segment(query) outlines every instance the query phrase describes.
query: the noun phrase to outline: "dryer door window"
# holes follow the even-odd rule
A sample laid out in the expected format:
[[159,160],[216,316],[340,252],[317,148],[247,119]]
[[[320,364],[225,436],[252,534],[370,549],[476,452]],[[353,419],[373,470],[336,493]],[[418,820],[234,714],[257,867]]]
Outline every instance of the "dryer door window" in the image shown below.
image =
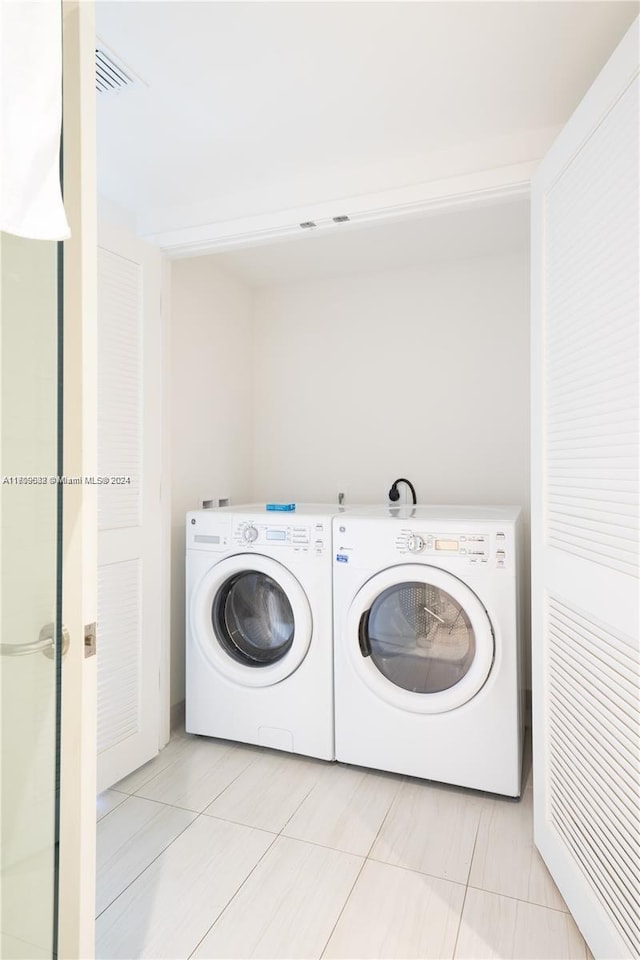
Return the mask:
[[362,618],[360,628],[360,643],[380,672],[394,685],[419,694],[435,694],[453,687],[466,675],[474,661],[476,646],[474,629],[463,606],[446,591],[429,583],[414,581],[391,586],[382,592]]
[[234,575],[220,588],[213,602],[212,623],[217,638],[228,654],[240,663],[257,668],[276,663],[284,657],[291,648],[294,640],[295,624],[293,610],[285,593],[272,577],[257,571],[250,570]]
[[364,584],[354,598],[347,615],[346,628],[348,658],[357,676],[381,699],[400,709],[418,713],[443,713],[462,706],[478,694],[490,676],[495,654],[495,636],[487,611],[469,586],[447,571],[427,565],[403,564],[380,571]]

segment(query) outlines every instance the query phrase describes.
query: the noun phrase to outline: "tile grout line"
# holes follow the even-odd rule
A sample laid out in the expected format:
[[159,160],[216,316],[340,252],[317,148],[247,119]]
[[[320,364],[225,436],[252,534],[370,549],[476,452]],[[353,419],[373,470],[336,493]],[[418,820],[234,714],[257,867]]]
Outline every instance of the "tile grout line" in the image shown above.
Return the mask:
[[[194,814],[193,818],[134,878],[122,888],[119,892],[100,912],[95,915],[96,920],[106,912],[126,890],[148,870],[150,866],[158,860],[182,834],[194,824],[201,816],[206,816],[210,819],[223,819],[206,814],[204,809],[199,811],[158,800],[133,794],[127,794],[123,802],[105,815],[98,823],[102,822],[108,815],[123,806],[128,799],[137,799],[156,804],[162,807],[177,810],[188,813]],[[252,760],[244,770],[237,774],[228,786],[235,782],[242,773],[249,768],[254,761]],[[215,796],[206,806],[210,806],[227,788],[226,786],[220,793]],[[161,773],[170,768],[174,764],[169,764]],[[271,831],[263,831],[261,832],[274,833]],[[243,824],[235,824],[241,826],[248,826]],[[261,829],[252,827],[248,829]]]
[[455,960],[459,940],[466,901],[469,888],[469,880],[477,845],[478,835],[480,831],[480,822],[482,818],[482,812],[481,812],[476,829],[471,857],[469,862],[469,866],[463,899],[452,954],[451,953],[452,960]]
[[[239,771],[233,778],[220,792],[215,794],[212,799],[208,801],[204,809],[200,810],[193,810],[193,808],[185,807],[176,804],[142,795],[138,793],[130,795],[140,799],[147,800],[151,802],[161,803],[176,809],[185,810],[196,813],[199,815],[205,813],[206,809],[213,803],[241,776],[251,767],[256,758],[253,758],[243,770]],[[142,790],[144,785],[138,789]],[[164,770],[159,772],[164,774]]]
[[456,953],[462,925],[462,920],[463,918],[468,890],[468,885],[465,889],[457,928],[456,935],[451,956],[451,960],[456,960]]
[[243,823],[242,821],[237,821],[227,817],[222,816],[216,813],[211,814],[207,813],[208,808],[217,800],[221,798],[226,791],[242,776],[243,776],[260,757],[256,757],[245,769],[234,778],[224,790],[213,799],[202,812],[205,815],[228,822],[234,823],[241,826],[249,827],[255,829],[263,829],[267,832],[276,834],[276,836],[280,836],[286,827],[315,788],[319,780],[312,784],[299,802],[295,809],[287,819],[279,831],[256,827],[252,824]]
[[[192,958],[200,945],[204,941],[220,918],[228,908],[252,875],[262,861],[280,838],[286,839],[290,839],[297,843],[296,838],[291,838],[284,836],[282,832],[299,809],[313,791],[317,785],[317,781],[309,789],[296,808],[283,825],[278,833],[274,835],[274,839],[261,856],[254,866],[234,892],[214,919],[209,927],[190,953],[188,959]],[[247,827],[247,825],[227,820],[221,817],[216,817],[203,811],[201,815],[206,816],[212,819],[218,819],[251,829],[260,829],[253,827]],[[273,831],[263,831],[271,833]]]
[[[279,834],[270,834],[274,837],[272,841],[237,888],[231,895],[217,914],[206,931],[196,944],[188,955],[188,960],[190,960],[199,947],[209,934],[215,925],[225,912],[263,860],[272,848],[279,838]],[[249,829],[260,829],[258,828],[246,828]]]
[[[211,816],[210,814],[206,814],[206,810],[228,790],[253,764],[257,758],[254,757],[245,768],[238,773],[223,789],[212,798],[200,812],[201,815]],[[220,820],[225,818],[216,818]]]
[[343,905],[339,912],[323,947],[318,956],[318,960],[324,957],[329,943],[353,893],[353,891],[361,875],[367,860],[365,856],[357,873],[346,897]]
[[355,878],[343,905],[338,915],[321,952],[318,959],[320,960],[324,957],[328,946],[333,935],[347,907],[357,883],[369,858],[372,849],[380,834],[393,806],[402,783],[406,782],[406,777],[402,777],[395,794],[391,800],[374,838],[369,846],[368,851],[363,858],[361,866]]
[[381,833],[389,815],[396,802],[398,795],[403,784],[407,782],[406,778],[404,775],[398,784],[395,792],[388,807],[372,842],[371,843],[365,856],[365,860],[371,859],[371,853]]
[[[133,792],[126,794],[130,796],[138,796],[140,791],[149,785],[151,781],[166,773],[172,768],[186,755],[188,756],[191,748],[215,738],[204,738],[197,735],[190,735],[184,737],[180,736],[176,738],[183,741],[186,749],[180,751],[179,755],[172,760],[159,770],[150,774]],[[112,789],[122,793],[127,792],[115,785],[107,789]],[[222,742],[230,744],[224,749],[233,750],[235,743],[224,741]],[[147,762],[151,763],[161,755],[161,750],[157,757]],[[165,748],[173,742],[171,738]],[[221,742],[216,742],[215,746],[219,747]],[[133,776],[137,771],[133,771],[129,776]],[[254,757],[248,765],[249,767],[253,762]],[[143,799],[152,799],[147,797],[143,797]]]
[[[218,914],[205,934],[206,935],[245,883],[276,840],[281,834],[284,827],[277,833],[257,827],[229,820],[206,813],[207,808],[238,780],[259,758],[254,755],[250,761],[220,792],[215,794],[202,810],[195,810],[152,798],[141,796],[137,793],[126,793],[120,789],[116,791],[124,797],[123,801],[97,821],[96,826],[111,813],[125,805],[128,799],[137,799],[149,802],[165,808],[178,810],[195,815],[192,820],[164,847],[158,853],[136,876],[132,878],[102,910],[94,916],[96,920],[104,914],[124,893],[134,883],[172,846],[174,842],[200,818],[205,815],[209,820],[218,820],[254,830],[270,834],[274,839],[260,859],[255,865]],[[166,772],[180,759],[176,759],[141,784],[138,790],[142,790],[154,777]],[[315,783],[302,800],[293,815],[315,787]],[[200,940],[189,956],[198,948]]]
[[[477,822],[472,851],[469,863],[465,885],[468,889],[477,845],[478,839],[480,833],[480,829],[486,810],[481,810]],[[494,810],[494,803],[492,802],[489,812],[492,818]]]
[[101,816],[96,819],[96,831],[97,833],[98,826],[108,818],[112,814],[118,809],[123,806],[130,797],[129,795],[124,795],[124,800],[117,804]]
[[[127,800],[132,799],[139,800],[160,805],[164,807],[168,807],[172,809],[193,813],[197,815],[205,811],[195,810],[192,808],[156,799],[135,794],[131,794],[126,797]],[[120,804],[103,817],[100,822],[113,812],[123,806],[125,804]]]
[[278,836],[283,836],[288,839],[297,839],[295,838],[291,838],[284,834],[283,832],[308,798],[313,792],[319,783],[317,782],[311,786],[296,808],[287,819],[279,831]]
[[[134,791],[130,792],[127,791],[122,788],[118,788],[117,784],[109,788],[121,793],[125,793],[129,796],[135,796],[139,790],[146,786],[157,776],[169,770],[178,761],[179,757],[177,757],[172,761],[170,761],[167,765],[156,772],[152,772]],[[157,756],[157,757],[147,762],[151,763],[160,756],[162,751],[160,751]],[[132,776],[139,771],[136,770],[126,776]],[[164,750],[168,744],[163,748]],[[121,779],[126,779],[126,777]]]
[[[256,827],[249,827],[245,824],[237,824],[232,821],[226,821],[221,818],[213,817],[204,813],[204,811],[200,812],[185,810],[185,812],[194,814],[193,819],[173,838],[169,842],[130,882],[125,885],[122,889],[99,914],[96,914],[95,920],[104,914],[128,888],[146,872],[152,864],[156,862],[162,855],[168,851],[175,841],[191,827],[202,817],[206,816],[208,820],[219,820],[225,823],[229,822],[247,829],[269,834],[274,837],[274,843],[278,836],[271,831]],[[168,804],[161,804],[172,809],[178,809],[182,810],[183,808],[172,807]],[[271,848],[272,844],[270,844],[265,853]],[[224,910],[228,904],[225,904]],[[256,864],[251,872],[255,869]],[[160,803],[158,800],[154,802]],[[234,896],[237,891],[232,895]]]
[[[350,856],[359,856],[352,853],[312,841],[285,835],[283,831],[300,808],[317,787],[319,781],[315,782],[311,787],[288,818],[265,852],[227,902],[206,932],[189,955],[190,959],[199,946],[208,935],[213,927],[239,893],[267,854],[272,848],[278,839],[290,840],[295,843],[302,843]],[[342,908],[339,913],[320,955],[321,957],[348,902],[354,887],[365,865],[367,856],[361,857],[362,863],[348,893]],[[371,849],[384,823],[396,796],[394,796],[387,810],[374,839],[368,848]],[[220,817],[225,822],[236,823]],[[203,811],[202,815],[211,816]],[[245,824],[237,824],[241,826],[248,826]],[[254,827],[250,829],[258,829]]]
[[573,918],[570,911],[540,903],[536,901],[530,900],[515,896],[512,894],[503,893],[468,883],[467,886],[470,889],[511,900],[517,903],[521,903],[528,906],[531,906],[561,914],[563,916]]
[[[482,811],[479,820],[466,884],[467,888],[497,896],[502,896],[513,901],[554,911],[565,916],[572,916],[570,911],[561,907],[557,907],[521,896],[517,896],[512,893],[507,893],[469,882],[470,878],[481,824],[488,811]],[[518,798],[504,797],[500,795],[494,796],[490,812],[492,817],[504,799],[509,807],[510,803],[520,807],[528,788],[525,788]],[[533,816],[533,810],[530,815]]]
[[[104,914],[123,894],[123,893],[147,871],[151,865],[157,861],[185,831],[189,829],[203,813],[195,813],[194,818],[155,856],[130,882],[126,884],[107,906],[104,907],[100,912],[96,914],[96,920]],[[169,807],[172,805],[164,804],[163,806]],[[184,811],[187,812],[194,813],[194,811]],[[176,809],[183,809],[181,808],[173,808]]]
[[402,864],[398,864],[383,860],[376,857],[368,856],[366,859],[374,864],[379,864],[384,866],[414,874],[420,877],[425,877],[446,883],[466,888],[467,884],[463,881],[453,879],[449,877],[444,877],[438,874],[432,873]]

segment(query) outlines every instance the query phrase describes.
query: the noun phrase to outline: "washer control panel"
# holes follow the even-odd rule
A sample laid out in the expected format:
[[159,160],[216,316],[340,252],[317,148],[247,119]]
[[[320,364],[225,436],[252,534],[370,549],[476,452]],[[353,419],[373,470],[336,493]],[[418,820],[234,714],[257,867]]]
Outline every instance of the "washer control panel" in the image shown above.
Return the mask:
[[232,538],[234,543],[243,547],[277,547],[288,548],[296,553],[300,553],[322,555],[328,542],[327,524],[323,521],[317,521],[307,524],[281,523],[277,524],[255,521],[242,520],[234,524]]
[[511,551],[508,546],[508,539],[505,532],[499,531],[488,533],[440,533],[431,531],[420,533],[405,529],[400,532],[395,544],[397,551],[402,554],[410,554],[438,558],[455,557],[470,564],[490,565],[495,568],[504,568],[512,563]]
[[407,549],[412,553],[417,553],[421,552],[425,549],[426,543],[422,536],[415,534],[411,534],[407,539]]

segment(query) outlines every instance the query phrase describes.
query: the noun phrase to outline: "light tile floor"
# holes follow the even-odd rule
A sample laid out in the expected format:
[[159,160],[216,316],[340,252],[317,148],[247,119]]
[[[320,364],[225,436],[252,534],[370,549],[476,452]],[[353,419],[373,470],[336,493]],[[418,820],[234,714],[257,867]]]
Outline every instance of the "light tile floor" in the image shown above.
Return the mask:
[[589,960],[589,952],[532,842],[532,793],[529,750],[525,762],[525,789],[520,802],[414,779],[178,733],[158,757],[98,797],[97,958],[344,958],[528,958],[562,960]]

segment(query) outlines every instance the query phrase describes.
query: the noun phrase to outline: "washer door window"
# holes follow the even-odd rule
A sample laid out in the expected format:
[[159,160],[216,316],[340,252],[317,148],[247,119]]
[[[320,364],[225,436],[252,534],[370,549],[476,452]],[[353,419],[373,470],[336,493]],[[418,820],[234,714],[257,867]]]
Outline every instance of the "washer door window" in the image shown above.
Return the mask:
[[310,646],[312,631],[312,617],[307,597],[300,583],[289,570],[273,559],[256,554],[240,554],[223,560],[211,567],[194,590],[190,607],[190,640],[197,644],[207,659],[216,670],[234,682],[247,686],[269,686],[279,682],[294,672],[303,660]]
[[258,667],[276,663],[283,658],[292,647],[295,631],[295,622],[292,608],[286,594],[276,581],[268,575],[251,569],[231,577],[218,592],[214,601],[212,615],[213,629],[221,644],[234,659],[242,664]]
[[471,699],[482,687],[490,673],[494,654],[494,636],[486,611],[472,590],[454,576],[440,569],[426,566],[406,565],[386,570],[375,576],[359,591],[350,610],[348,631],[351,660],[359,675],[378,696],[394,705],[413,712],[438,713],[454,709]]

